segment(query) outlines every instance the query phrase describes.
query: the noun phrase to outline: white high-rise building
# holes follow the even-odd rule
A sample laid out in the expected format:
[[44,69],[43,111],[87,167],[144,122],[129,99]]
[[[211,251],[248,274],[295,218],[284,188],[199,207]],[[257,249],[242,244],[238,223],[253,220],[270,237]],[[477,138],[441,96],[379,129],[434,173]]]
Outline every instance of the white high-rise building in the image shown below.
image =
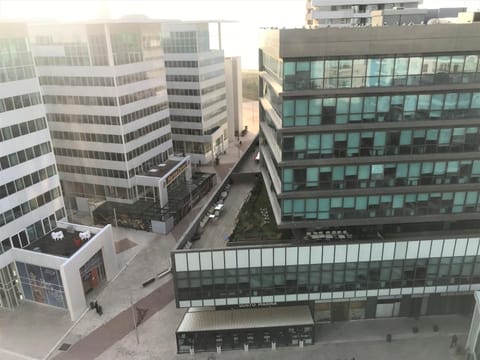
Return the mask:
[[162,27],[169,102],[170,107],[172,132],[174,150],[176,154],[190,154],[193,163],[206,163],[213,160],[227,149],[228,144],[224,54],[222,50],[215,50],[210,48],[208,22],[192,23],[178,23],[164,23]]
[[228,131],[230,140],[237,138],[243,129],[243,118],[242,103],[243,99],[241,65],[241,58],[238,56],[225,58],[225,71],[227,94]]
[[125,20],[102,22],[36,25],[30,27],[30,40],[46,108],[56,156],[68,207],[84,211],[89,211],[93,199],[132,203],[138,198],[136,176],[159,164],[164,163],[173,152],[161,35],[161,23],[144,19],[132,21]]
[[36,77],[25,24],[5,23],[0,25],[0,254],[12,247],[22,248],[56,227],[56,221],[65,218],[64,204],[50,136],[38,81]]
[[389,9],[417,8],[420,3],[424,0],[405,0],[401,1],[395,0],[306,0],[306,24],[315,27],[331,26],[336,27],[356,25],[370,25],[371,19],[371,11]]

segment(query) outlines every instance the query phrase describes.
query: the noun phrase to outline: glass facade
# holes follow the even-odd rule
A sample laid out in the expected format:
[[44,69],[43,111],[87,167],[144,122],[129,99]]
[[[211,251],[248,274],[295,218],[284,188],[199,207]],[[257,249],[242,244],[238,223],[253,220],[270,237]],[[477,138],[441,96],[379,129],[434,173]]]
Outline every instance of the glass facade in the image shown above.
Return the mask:
[[67,308],[64,289],[60,273],[58,270],[20,262],[16,262],[17,267],[24,295],[27,300],[38,302],[61,308]]
[[[325,125],[368,122],[392,122],[448,119],[452,120],[474,118],[480,116],[480,92],[450,92],[444,93],[410,94],[409,95],[393,94],[378,96],[332,97],[293,100],[286,98],[283,102],[283,127],[318,125]],[[279,107],[275,107],[278,111]]]
[[338,219],[353,219],[387,217],[402,216],[418,216],[480,212],[480,204],[478,200],[479,191],[462,191],[456,192],[411,193],[405,194],[390,194],[359,196],[329,197],[320,198],[312,197],[305,199],[287,199],[281,200],[282,208],[282,215],[284,220],[300,220],[317,219],[321,220]]
[[335,299],[385,295],[418,294],[465,291],[475,289],[480,282],[479,238],[467,238],[432,240],[417,240],[390,242],[280,247],[225,249],[227,250],[177,252],[172,255],[177,304],[181,307],[190,306],[239,305],[243,304]]
[[480,69],[479,54],[457,54],[452,56],[448,55],[425,55],[374,57],[365,57],[346,59],[304,59],[297,61],[284,61],[284,90],[344,88],[401,86],[411,86],[454,83],[469,83],[480,82]]
[[13,263],[12,263],[0,269],[0,308],[13,308],[17,306],[21,298],[21,293],[18,284],[18,276],[15,267]]

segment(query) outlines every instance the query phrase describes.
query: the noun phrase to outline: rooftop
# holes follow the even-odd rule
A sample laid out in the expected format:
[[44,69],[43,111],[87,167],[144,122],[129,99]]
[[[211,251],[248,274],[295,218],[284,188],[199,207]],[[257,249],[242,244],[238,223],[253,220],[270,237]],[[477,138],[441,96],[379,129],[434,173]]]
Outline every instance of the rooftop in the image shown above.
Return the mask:
[[167,160],[165,163],[153,166],[147,171],[138,175],[145,176],[156,177],[160,178],[164,176],[176,166],[181,162],[179,161],[171,160]]
[[[57,227],[57,228],[49,232],[44,236],[29,244],[25,249],[29,250],[68,258],[78,251],[84,244],[94,237],[95,234],[91,233],[91,237],[87,239],[82,240],[80,234],[81,232],[73,229],[73,227],[65,229]],[[61,232],[63,234],[63,238],[54,239],[55,235],[51,234],[58,234]]]

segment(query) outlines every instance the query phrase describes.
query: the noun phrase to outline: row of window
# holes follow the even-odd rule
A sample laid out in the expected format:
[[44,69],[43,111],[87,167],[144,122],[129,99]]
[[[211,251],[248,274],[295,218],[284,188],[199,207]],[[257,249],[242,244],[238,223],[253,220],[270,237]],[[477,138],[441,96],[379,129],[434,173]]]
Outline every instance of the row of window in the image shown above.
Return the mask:
[[132,178],[138,174],[142,174],[148,170],[153,166],[163,163],[172,155],[173,155],[173,149],[174,148],[170,147],[165,151],[160,153],[143,162],[143,163],[136,167],[129,170],[129,177]]
[[11,97],[1,98],[0,101],[0,113],[10,111],[40,104],[41,104],[41,98],[38,92],[21,95]]
[[57,174],[54,164],[49,166],[38,170],[17,179],[6,184],[0,186],[0,199],[13,194]]
[[222,70],[218,70],[210,72],[209,72],[199,75],[171,75],[167,74],[166,76],[166,80],[168,81],[183,82],[197,82],[206,80],[217,77],[223,75],[224,75],[224,69],[220,69]]
[[171,115],[171,121],[182,122],[202,123],[202,117],[198,116],[177,115],[176,115]]
[[379,156],[388,155],[451,152],[478,151],[479,137],[479,128],[475,127],[467,128],[450,128],[411,130],[372,131],[341,133],[328,133],[307,135],[283,136],[282,160],[334,157]]
[[73,86],[92,86],[109,87],[114,86],[114,81],[112,77],[103,77],[81,76],[39,76],[39,82],[42,86],[46,85]]
[[284,90],[298,89],[349,88],[386,86],[411,86],[452,83],[467,83],[480,81],[480,68],[479,55],[475,54],[468,55],[455,55],[451,56],[445,55],[434,56],[428,55],[421,56],[373,57],[367,58],[319,60],[308,61],[284,62]]
[[203,117],[203,121],[205,121],[205,122],[213,118],[218,115],[223,113],[226,112],[227,109],[226,106],[223,106],[209,113],[204,115]]
[[135,111],[122,116],[121,118],[123,125],[127,124],[150,115],[155,114],[166,109],[168,109],[168,102],[163,102],[138,110]]
[[158,68],[147,71],[144,71],[131,74],[128,74],[116,77],[116,82],[119,86],[132,83],[150,79],[163,78],[165,72],[163,68]]
[[47,118],[49,122],[56,122],[75,123],[88,124],[111,125],[120,125],[120,117],[114,116],[91,115],[81,114],[52,113],[48,113]]
[[221,57],[213,57],[215,58],[211,58],[203,60],[198,61],[184,60],[166,60],[165,62],[165,66],[171,68],[194,68],[206,66],[214,64],[223,63],[225,58]]
[[111,97],[89,96],[75,96],[53,95],[44,95],[43,97],[44,103],[49,104],[56,104],[79,105],[107,106],[116,106],[118,105],[116,97]]
[[318,198],[300,199],[282,199],[282,217],[285,221],[318,219],[322,220],[337,219],[355,219],[400,216],[420,216],[442,214],[454,214],[480,211],[480,205],[478,201],[478,191],[461,192],[450,192],[418,193],[390,195],[351,196],[347,197]]
[[164,52],[167,53],[193,53],[197,52],[197,37],[195,31],[184,31],[182,32],[169,32],[167,36],[165,36],[163,40]]
[[127,177],[127,172],[125,171],[111,169],[87,167],[62,164],[58,164],[58,168],[60,172],[76,173],[79,174],[97,176],[113,178],[117,178],[126,179]]
[[262,58],[263,66],[267,72],[275,78],[276,78],[280,83],[283,78],[283,62],[279,59],[271,56],[264,52],[262,52]]
[[183,96],[198,96],[200,95],[200,91],[197,89],[184,89],[168,88],[167,91],[168,95]]
[[0,56],[4,56],[10,54],[15,55],[19,55],[25,53],[27,53],[29,49],[28,50],[27,39],[24,37],[15,37],[5,37],[0,39]]
[[206,143],[189,141],[184,141],[176,140],[174,141],[173,142],[173,148],[176,153],[182,153],[201,154],[205,154],[211,151],[212,147],[210,142]]
[[184,109],[195,110],[199,110],[201,109],[201,105],[200,103],[180,102],[169,102],[169,107],[173,109]]
[[0,227],[22,217],[32,211],[52,201],[57,198],[61,195],[59,186],[57,187],[25,202],[19,205],[0,214]]
[[63,219],[65,216],[65,209],[62,207],[49,216],[29,226],[24,230],[5,239],[0,242],[0,253],[5,252],[13,247],[19,248],[23,248],[27,246],[31,243],[43,236],[47,233],[56,228],[56,219],[59,220]]
[[125,143],[127,143],[145,135],[156,130],[164,127],[170,124],[170,118],[166,117],[155,122],[138,129],[126,134],[124,138]]
[[172,134],[189,135],[194,135],[201,136],[203,135],[203,131],[198,129],[182,128],[172,128]]
[[75,182],[63,181],[64,186],[69,189],[67,192],[73,196],[77,196],[91,198],[98,198],[105,199],[105,197],[109,197],[123,199],[134,199],[134,189],[130,188],[111,186],[100,185],[96,184],[91,184],[83,182]]
[[8,168],[24,162],[41,156],[50,153],[52,150],[50,142],[47,142],[30,147],[23,149],[17,152],[11,153],[0,158],[0,169],[6,169]]
[[0,83],[14,81],[35,78],[35,70],[33,65],[28,65],[20,66],[16,66],[6,67],[0,67]]
[[480,258],[473,256],[458,256],[445,258],[424,258],[404,260],[362,262],[265,267],[258,267],[181,272],[175,273],[175,283],[179,300],[222,298],[230,297],[292,294],[379,289],[467,284],[480,282]]
[[381,187],[454,184],[463,184],[480,181],[480,160],[457,160],[453,161],[421,162],[375,164],[367,165],[329,166],[312,167],[295,169],[289,168],[282,169],[282,187],[283,191],[322,189],[377,188]]
[[157,87],[143,90],[130,94],[122,96],[119,97],[119,101],[120,105],[123,105],[138,101],[144,99],[152,97],[154,97],[162,95],[162,92],[166,89],[165,86],[161,86]]
[[226,99],[226,94],[224,93],[213,98],[208,100],[203,103],[202,104],[202,108],[206,108],[210,106],[218,103]]
[[144,153],[161,145],[166,142],[171,140],[171,133],[167,133],[167,134],[161,136],[147,143],[142,145],[127,153],[127,160],[130,160]]
[[90,60],[87,53],[87,55],[81,56],[35,56],[35,62],[36,66],[90,66]]
[[466,118],[478,116],[480,107],[480,92],[466,92],[458,93],[441,93],[406,95],[324,98],[304,99],[295,100],[285,99],[283,103],[283,127],[329,124],[340,124],[360,122],[389,122],[415,120],[428,120]]
[[60,156],[73,157],[94,159],[114,161],[125,161],[125,154],[123,153],[106,152],[100,151],[94,151],[65,148],[55,147],[54,152],[56,156]]
[[0,128],[0,142],[4,141],[31,133],[42,130],[48,128],[44,117],[40,118],[34,119],[33,120],[27,121],[2,128]]

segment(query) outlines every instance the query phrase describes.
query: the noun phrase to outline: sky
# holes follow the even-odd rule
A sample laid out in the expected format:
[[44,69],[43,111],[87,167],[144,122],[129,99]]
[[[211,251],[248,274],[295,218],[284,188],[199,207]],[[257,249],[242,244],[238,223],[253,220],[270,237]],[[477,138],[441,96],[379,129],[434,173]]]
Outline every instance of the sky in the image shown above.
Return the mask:
[[[146,0],[105,0],[101,1],[89,0],[0,0],[0,18],[22,20],[48,19],[64,21],[76,21],[101,17],[102,18],[110,17],[115,19],[128,14],[143,14],[151,18],[162,19],[197,20],[219,20],[233,21],[222,25],[223,47],[227,56],[242,55],[242,68],[247,69],[252,69],[257,67],[258,52],[257,47],[258,27],[301,27],[304,23],[306,0]],[[467,7],[480,10],[480,0],[424,0],[422,7],[426,8],[447,7]]]

